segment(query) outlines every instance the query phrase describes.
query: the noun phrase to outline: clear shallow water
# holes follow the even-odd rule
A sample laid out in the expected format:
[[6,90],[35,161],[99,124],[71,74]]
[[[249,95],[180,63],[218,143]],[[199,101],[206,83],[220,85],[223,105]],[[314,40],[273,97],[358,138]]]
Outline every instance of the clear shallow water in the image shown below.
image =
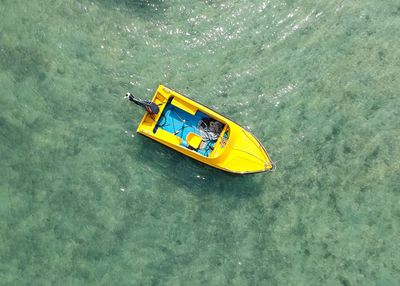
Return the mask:
[[[399,132],[400,7],[397,1],[327,1],[321,5],[318,1],[199,1],[192,3],[185,1],[17,1],[1,0],[0,11],[0,277],[3,285],[388,285],[397,285],[400,278],[400,225]],[[135,134],[142,112],[122,99],[126,90],[149,99],[158,83],[163,83],[215,108],[249,128],[265,144],[279,168],[275,173],[241,177],[228,175],[199,164]]]

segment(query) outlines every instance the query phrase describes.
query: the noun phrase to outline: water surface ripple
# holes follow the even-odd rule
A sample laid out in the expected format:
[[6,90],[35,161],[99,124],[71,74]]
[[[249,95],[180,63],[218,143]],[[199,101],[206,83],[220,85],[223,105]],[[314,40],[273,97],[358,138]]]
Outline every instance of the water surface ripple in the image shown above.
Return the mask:
[[[0,279],[2,285],[397,285],[400,280],[400,217],[399,140],[400,5],[397,1],[361,1],[259,0],[251,1],[73,0],[12,1],[0,0]],[[127,90],[148,99],[159,83],[163,83],[213,107],[247,127],[266,145],[278,166],[275,173],[241,177],[234,176],[203,166],[134,133],[143,112],[121,98]]]

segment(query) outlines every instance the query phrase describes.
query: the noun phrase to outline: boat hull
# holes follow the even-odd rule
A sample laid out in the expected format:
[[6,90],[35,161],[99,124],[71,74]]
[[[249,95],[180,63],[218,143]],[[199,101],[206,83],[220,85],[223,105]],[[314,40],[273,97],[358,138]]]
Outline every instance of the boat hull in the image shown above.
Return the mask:
[[[189,98],[165,86],[160,85],[154,95],[152,101],[159,105],[160,111],[157,115],[145,113],[137,129],[138,133],[162,144],[200,162],[227,172],[239,174],[247,174],[263,172],[267,172],[273,169],[273,163],[268,154],[265,148],[257,138],[238,124],[208,107]],[[197,123],[206,117],[220,123],[223,127],[217,138],[213,138],[210,149],[196,150],[185,145],[185,132],[196,132],[200,134]]]

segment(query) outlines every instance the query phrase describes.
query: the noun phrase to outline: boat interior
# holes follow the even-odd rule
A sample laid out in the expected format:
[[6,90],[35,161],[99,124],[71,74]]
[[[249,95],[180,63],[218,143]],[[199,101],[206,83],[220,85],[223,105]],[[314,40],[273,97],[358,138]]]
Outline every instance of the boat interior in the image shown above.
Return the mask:
[[184,101],[176,97],[170,97],[167,102],[157,123],[154,128],[153,132],[163,137],[168,139],[171,143],[183,146],[200,154],[206,157],[209,157],[217,141],[221,137],[225,137],[226,140],[229,135],[226,125],[223,123],[211,117]]

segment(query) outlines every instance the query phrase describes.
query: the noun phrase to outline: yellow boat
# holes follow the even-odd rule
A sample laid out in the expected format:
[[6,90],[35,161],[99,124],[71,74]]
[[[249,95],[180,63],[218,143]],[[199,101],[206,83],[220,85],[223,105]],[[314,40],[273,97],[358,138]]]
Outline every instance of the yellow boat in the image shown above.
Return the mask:
[[264,147],[256,137],[239,125],[226,117],[207,107],[161,84],[157,89],[151,102],[138,100],[128,92],[126,96],[132,101],[145,107],[146,111],[138,127],[137,132],[207,165],[232,173],[243,174],[266,172],[273,169],[273,163]]

